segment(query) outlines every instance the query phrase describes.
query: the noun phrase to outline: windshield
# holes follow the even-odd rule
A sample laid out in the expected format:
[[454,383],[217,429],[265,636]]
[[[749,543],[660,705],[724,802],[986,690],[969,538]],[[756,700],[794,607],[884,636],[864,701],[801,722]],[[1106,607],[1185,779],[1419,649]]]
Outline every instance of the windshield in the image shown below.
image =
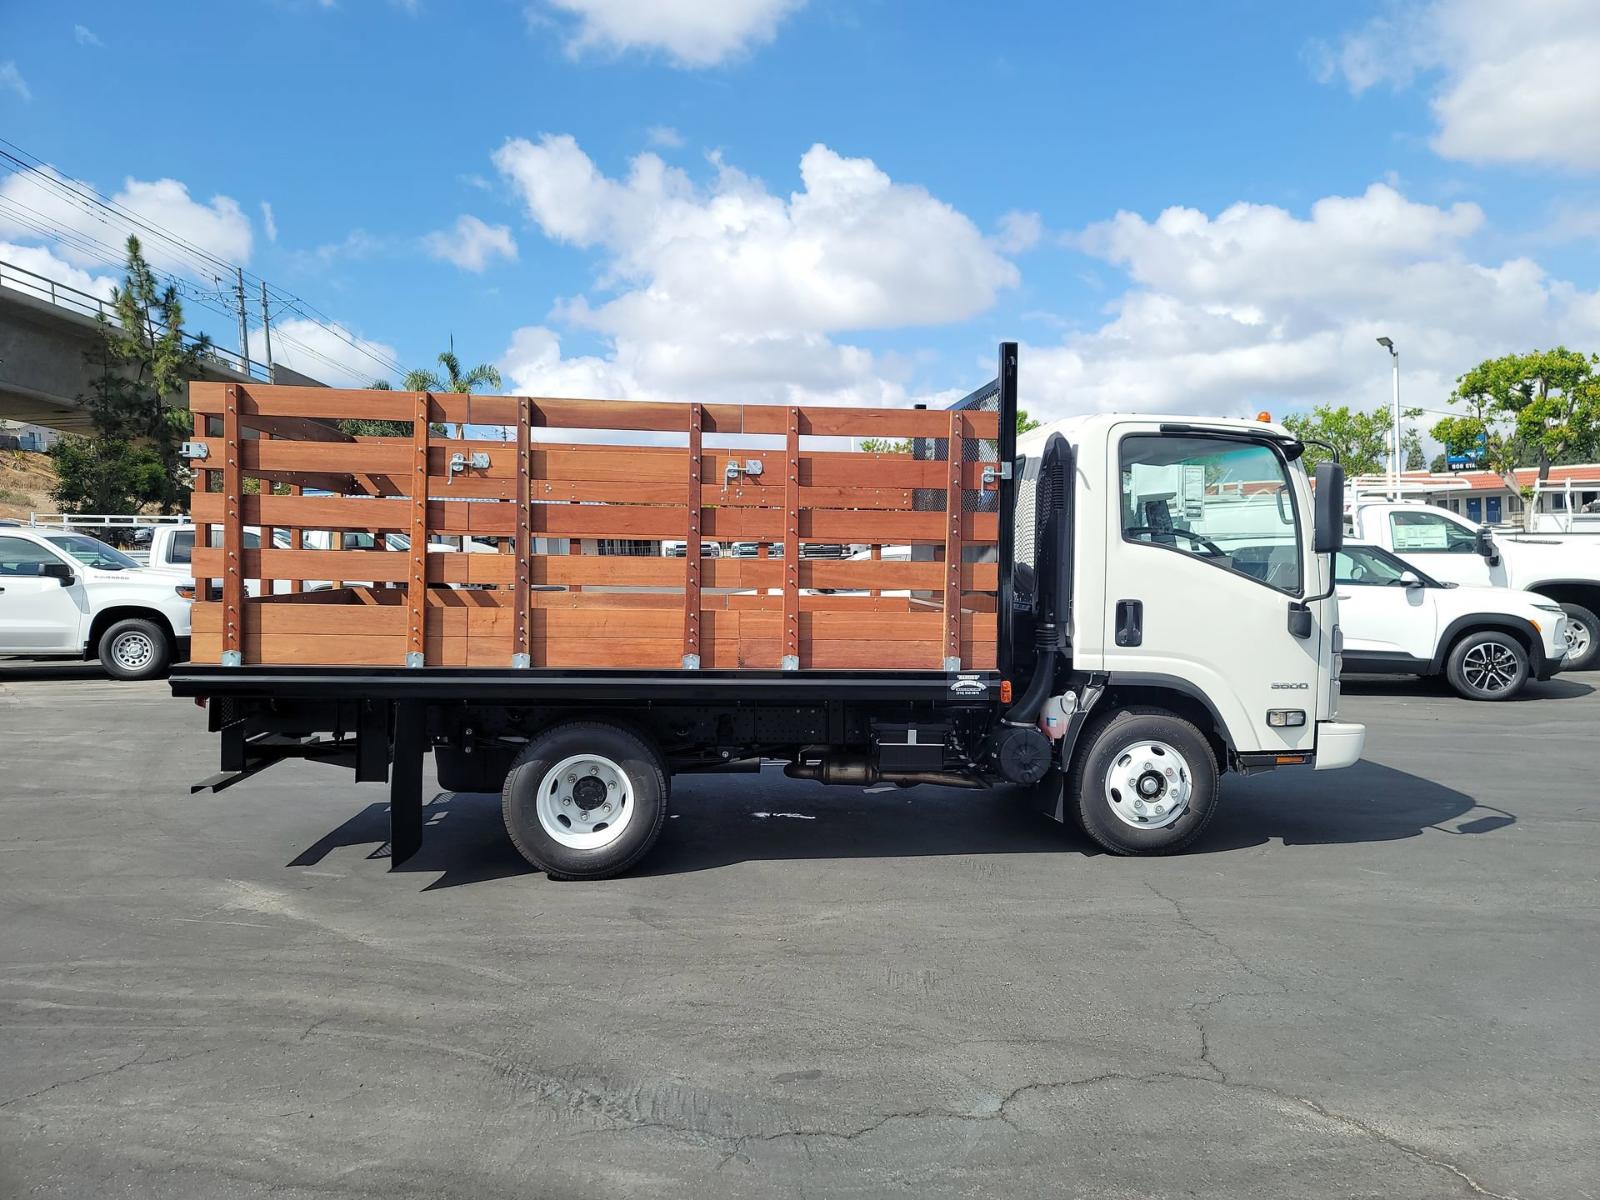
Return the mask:
[[1340,584],[1387,586],[1399,585],[1403,576],[1409,575],[1420,580],[1421,574],[1391,554],[1376,547],[1357,545],[1346,545],[1337,555],[1335,563],[1335,581]]
[[48,535],[46,540],[86,566],[97,569],[110,570],[138,569],[139,565],[135,560],[97,539],[84,535]]

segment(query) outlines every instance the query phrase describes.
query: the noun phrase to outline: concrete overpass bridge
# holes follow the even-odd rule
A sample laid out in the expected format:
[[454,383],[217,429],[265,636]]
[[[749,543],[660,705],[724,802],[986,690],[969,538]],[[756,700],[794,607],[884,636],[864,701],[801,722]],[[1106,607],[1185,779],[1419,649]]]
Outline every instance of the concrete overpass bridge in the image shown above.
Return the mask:
[[[0,417],[65,432],[87,434],[93,431],[88,412],[78,398],[88,394],[96,373],[87,356],[98,344],[98,316],[112,314],[109,304],[99,297],[0,260]],[[316,381],[215,346],[209,350],[202,377],[207,380],[242,382],[257,381],[312,384]]]

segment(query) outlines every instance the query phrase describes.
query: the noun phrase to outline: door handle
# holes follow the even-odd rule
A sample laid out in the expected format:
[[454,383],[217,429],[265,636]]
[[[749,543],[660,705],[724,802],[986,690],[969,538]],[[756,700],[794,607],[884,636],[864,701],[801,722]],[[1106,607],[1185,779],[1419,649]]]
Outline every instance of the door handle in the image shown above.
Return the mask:
[[1351,593],[1337,593],[1337,598],[1344,600],[1352,598]]
[[1116,605],[1114,641],[1118,647],[1135,647],[1142,644],[1142,602],[1137,600],[1119,600]]

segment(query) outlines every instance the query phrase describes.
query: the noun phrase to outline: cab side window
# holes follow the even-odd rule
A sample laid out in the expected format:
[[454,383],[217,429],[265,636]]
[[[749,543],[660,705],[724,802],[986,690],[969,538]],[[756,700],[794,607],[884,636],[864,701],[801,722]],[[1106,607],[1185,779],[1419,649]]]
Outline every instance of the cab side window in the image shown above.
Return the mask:
[[23,577],[37,576],[39,564],[56,563],[62,561],[44,548],[28,540],[14,537],[0,537],[0,576]]
[[1398,553],[1477,553],[1477,536],[1475,532],[1440,514],[1419,510],[1391,512],[1389,517],[1393,550]]

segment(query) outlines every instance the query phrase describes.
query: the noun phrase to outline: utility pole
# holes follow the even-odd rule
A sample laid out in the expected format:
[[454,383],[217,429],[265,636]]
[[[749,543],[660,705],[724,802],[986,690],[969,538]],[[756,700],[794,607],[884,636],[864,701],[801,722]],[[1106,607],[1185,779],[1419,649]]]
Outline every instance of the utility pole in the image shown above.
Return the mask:
[[240,357],[246,374],[248,374],[249,362],[248,333],[244,286],[242,268],[236,268],[236,278],[235,291],[239,328]]
[[264,350],[269,373],[273,362],[273,358],[270,331],[270,318],[268,296],[266,282],[261,280],[260,299],[264,339]]
[[1392,340],[1386,336],[1377,338],[1378,343],[1390,353],[1393,365],[1392,432],[1392,446],[1390,480],[1391,484],[1391,500],[1398,500],[1400,496],[1400,475],[1402,468],[1400,411],[1399,398],[1399,356]]

